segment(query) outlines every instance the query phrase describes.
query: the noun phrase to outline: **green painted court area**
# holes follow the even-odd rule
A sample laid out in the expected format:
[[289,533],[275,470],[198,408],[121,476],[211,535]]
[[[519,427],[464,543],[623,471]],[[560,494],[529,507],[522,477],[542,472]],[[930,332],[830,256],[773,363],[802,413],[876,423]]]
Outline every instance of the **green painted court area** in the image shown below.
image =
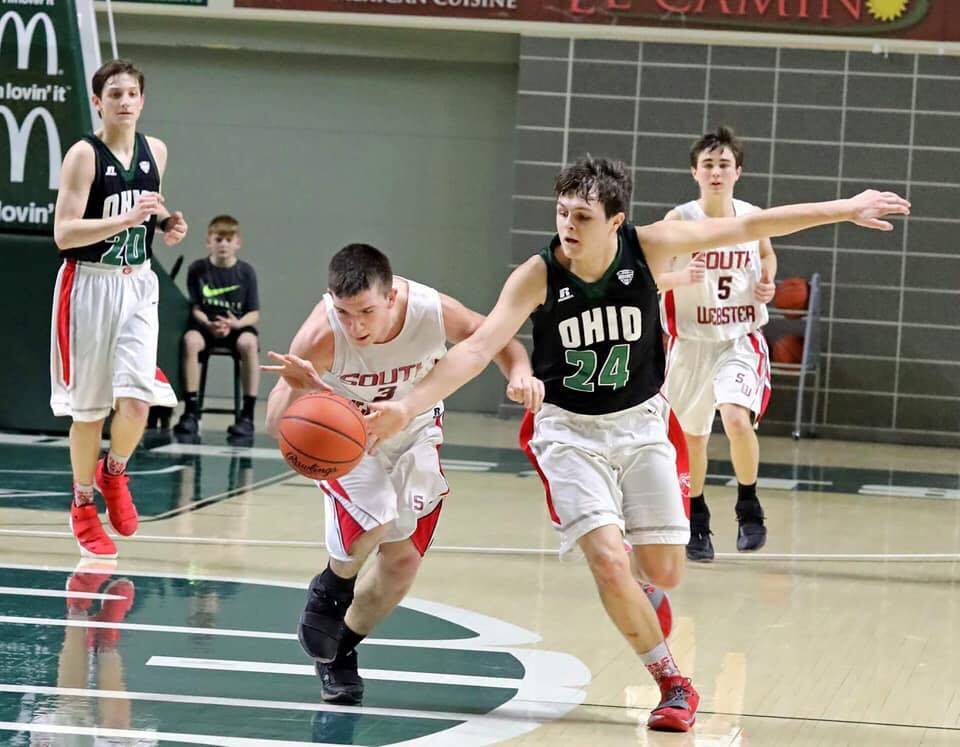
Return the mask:
[[[204,446],[191,453],[188,444],[178,444],[169,437],[149,437],[133,456],[128,467],[141,520],[148,521],[196,509],[202,500],[223,499],[254,486],[268,484],[291,474],[277,452],[273,440],[261,436],[253,447],[232,447],[222,433],[204,437]],[[69,455],[65,438],[0,434],[0,508],[24,508],[62,512],[69,501],[71,486]],[[178,451],[180,447],[188,449],[186,453]]]
[[[118,729],[129,737],[142,733],[159,741],[178,741],[176,735],[332,744],[386,745],[453,730],[510,702],[529,672],[510,650],[491,650],[490,633],[470,628],[470,613],[452,608],[449,616],[400,607],[378,628],[375,640],[360,645],[361,669],[368,683],[362,708],[344,708],[322,705],[319,680],[293,634],[306,590],[285,585],[100,572],[0,567],[0,744],[30,745],[32,732],[43,732],[51,723],[74,733],[90,729]],[[78,603],[64,588],[96,596]]]

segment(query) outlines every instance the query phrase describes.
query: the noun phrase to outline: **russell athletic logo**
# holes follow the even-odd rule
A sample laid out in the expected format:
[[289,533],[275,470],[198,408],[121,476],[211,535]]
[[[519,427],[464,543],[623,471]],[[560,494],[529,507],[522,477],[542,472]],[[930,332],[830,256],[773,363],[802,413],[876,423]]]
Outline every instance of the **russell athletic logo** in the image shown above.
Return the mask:
[[24,179],[26,150],[32,130],[38,120],[42,121],[46,129],[46,134],[49,165],[48,187],[52,190],[57,189],[59,183],[61,156],[61,147],[57,125],[50,113],[45,107],[36,107],[29,112],[20,124],[7,106],[0,105],[0,117],[5,122],[10,148],[10,182],[22,183]]
[[17,12],[11,10],[0,16],[0,50],[7,39],[7,28],[9,24],[14,28],[17,44],[17,69],[25,71],[28,67],[30,53],[33,39],[42,24],[46,39],[46,75],[58,75],[58,62],[57,39],[53,23],[46,13],[36,13],[26,24]]

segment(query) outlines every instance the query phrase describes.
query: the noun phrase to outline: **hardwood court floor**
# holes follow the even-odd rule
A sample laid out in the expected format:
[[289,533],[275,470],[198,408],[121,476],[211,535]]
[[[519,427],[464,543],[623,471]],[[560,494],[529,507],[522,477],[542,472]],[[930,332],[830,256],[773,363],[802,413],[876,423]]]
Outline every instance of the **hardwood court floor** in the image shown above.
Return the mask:
[[[735,554],[734,491],[723,437],[714,437],[708,492],[719,558],[712,564],[690,566],[682,587],[670,593],[676,621],[670,647],[703,696],[697,726],[688,736],[649,733],[643,723],[659,695],[637,660],[604,615],[583,562],[558,562],[539,483],[514,447],[516,423],[451,413],[444,455],[451,487],[435,542],[407,603],[360,650],[369,688],[362,708],[322,707],[315,678],[293,635],[305,584],[325,565],[319,492],[306,480],[288,473],[265,438],[252,449],[227,449],[212,417],[200,447],[155,441],[131,466],[143,523],[136,539],[121,539],[118,566],[72,573],[79,555],[65,525],[68,454],[61,441],[0,436],[0,745],[92,743],[93,735],[112,736],[114,744],[359,744],[680,745],[960,745],[960,598],[957,587],[960,534],[960,451],[762,437],[761,493],[770,526],[769,545],[757,555]],[[65,604],[67,582],[88,584],[91,606]]]

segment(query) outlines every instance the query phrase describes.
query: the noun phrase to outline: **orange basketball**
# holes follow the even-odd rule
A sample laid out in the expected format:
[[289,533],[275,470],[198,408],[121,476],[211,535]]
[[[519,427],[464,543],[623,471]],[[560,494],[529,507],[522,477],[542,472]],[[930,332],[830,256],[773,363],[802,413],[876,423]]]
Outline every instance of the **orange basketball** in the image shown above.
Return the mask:
[[279,447],[286,461],[294,470],[307,477],[320,480],[339,478],[349,472],[363,458],[367,440],[365,424],[359,409],[346,398],[323,390],[305,395],[290,405],[281,418],[279,428]]
[[[782,279],[777,285],[772,306],[784,310],[806,310],[809,298],[809,282],[804,278],[796,277]],[[799,318],[801,314],[794,314],[786,313],[786,318]]]
[[801,335],[788,334],[778,337],[774,342],[771,349],[771,357],[774,362],[783,363],[798,364],[802,362],[804,343],[804,339]]

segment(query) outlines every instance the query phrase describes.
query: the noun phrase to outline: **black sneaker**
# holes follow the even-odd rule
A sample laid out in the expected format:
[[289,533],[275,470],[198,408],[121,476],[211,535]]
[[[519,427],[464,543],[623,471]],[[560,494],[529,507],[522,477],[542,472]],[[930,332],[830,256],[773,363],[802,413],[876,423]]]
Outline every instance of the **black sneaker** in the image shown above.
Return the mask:
[[326,702],[347,705],[357,705],[361,703],[364,690],[364,683],[362,678],[358,673],[358,658],[355,650],[328,663],[317,662],[315,666],[317,673],[321,677],[322,689],[322,699]]
[[173,430],[176,435],[187,436],[193,436],[199,434],[200,428],[200,422],[198,417],[195,413],[189,412],[185,412],[174,427]]
[[352,601],[352,594],[336,596],[325,588],[321,580],[323,574],[318,574],[312,581],[308,592],[307,603],[298,623],[298,639],[305,653],[320,663],[331,663],[336,657],[342,632],[342,623],[347,609]]
[[239,420],[227,428],[228,435],[236,437],[248,438],[253,436],[255,431],[253,420],[242,415]]
[[738,525],[737,550],[741,552],[755,551],[765,546],[767,535],[767,530],[764,524],[764,515],[759,503],[744,508],[738,507],[736,510]]
[[701,518],[694,514],[691,519],[690,527],[691,533],[690,539],[686,547],[686,555],[688,560],[695,562],[712,562],[716,554],[710,537],[712,533],[709,527],[709,517]]

